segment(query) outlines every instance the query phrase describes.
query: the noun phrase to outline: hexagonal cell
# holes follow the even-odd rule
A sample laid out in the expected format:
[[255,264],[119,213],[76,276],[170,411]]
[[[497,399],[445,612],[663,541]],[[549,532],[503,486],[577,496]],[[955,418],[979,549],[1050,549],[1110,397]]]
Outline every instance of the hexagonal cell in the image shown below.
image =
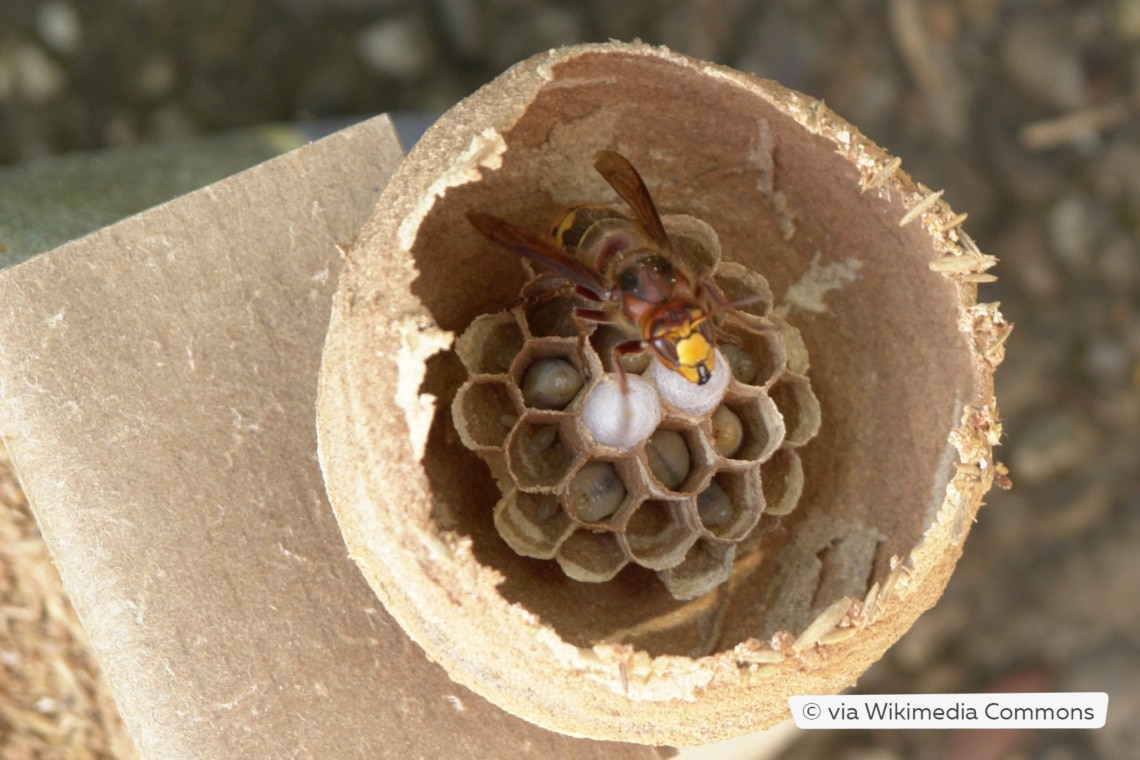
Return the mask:
[[775,516],[789,514],[798,504],[804,487],[804,475],[801,460],[794,450],[782,447],[766,462],[761,467],[761,484],[767,506],[764,514]]
[[698,429],[673,420],[663,423],[645,443],[646,462],[650,471],[651,479],[649,484],[652,490],[663,495],[669,493],[694,493],[702,487],[710,475],[714,462],[714,454]]
[[662,487],[668,490],[676,490],[688,476],[691,468],[691,454],[683,434],[679,431],[659,427],[645,442],[645,453],[649,471]]
[[713,443],[716,450],[723,457],[730,458],[739,452],[744,442],[745,428],[740,416],[728,406],[721,404],[714,411],[711,417]]
[[572,402],[584,385],[583,373],[569,361],[560,357],[549,357],[536,360],[524,371],[520,388],[524,403],[527,407],[546,410],[557,410],[564,409]]
[[504,496],[496,506],[494,513],[495,526],[501,536],[515,552],[521,555],[541,559],[552,559],[560,544],[573,528],[571,521],[559,504],[557,496],[553,494],[531,494],[514,489]]
[[722,471],[716,474],[710,484],[697,498],[697,510],[702,524],[711,536],[727,541],[738,541],[746,536],[757,524],[765,507],[765,503],[758,466],[734,471]]
[[566,487],[563,497],[563,506],[572,518],[578,522],[596,527],[602,524],[619,525],[637,496],[638,470],[635,462],[627,459],[615,461],[593,460],[587,462],[575,472]]
[[681,562],[692,545],[699,537],[700,529],[693,519],[691,504],[685,501],[671,501],[648,499],[635,508],[626,525],[625,537],[632,561],[644,567],[656,570],[672,568]]
[[564,432],[569,422],[567,414],[552,412],[541,413],[529,412],[514,426],[505,444],[507,460],[512,475],[520,488],[536,488],[553,487],[562,481],[572,468],[578,455],[572,444],[572,438]]
[[456,342],[456,353],[471,375],[488,374],[505,374],[509,369],[514,358],[521,349],[524,341],[523,334],[514,315],[509,312],[501,312],[496,314],[481,315],[472,322]]
[[555,557],[567,576],[579,581],[596,583],[610,580],[627,564],[628,560],[615,534],[611,532],[597,532],[587,529],[577,529],[561,545]]
[[802,446],[817,434],[820,424],[820,406],[807,377],[786,372],[769,388],[769,394],[784,419],[786,430],[784,439],[786,444],[792,446]]
[[693,599],[714,589],[729,578],[736,549],[735,544],[726,544],[707,539],[699,539],[689,550],[684,560],[677,566],[669,570],[659,571],[658,575],[673,597],[679,600]]
[[456,428],[464,445],[468,448],[476,451],[487,448],[501,448],[518,417],[519,406],[512,389],[502,379],[476,378],[467,381],[458,391],[451,407]]
[[774,303],[774,298],[769,284],[763,276],[752,270],[734,262],[722,262],[715,274],[715,280],[728,300],[733,301],[756,293],[764,297],[758,302],[741,307],[738,311],[747,314],[763,317],[768,315]]
[[720,347],[733,369],[733,377],[743,384],[761,387],[767,386],[785,370],[787,360],[783,333],[776,325],[748,315],[731,314],[720,327],[732,340],[722,340]]
[[685,214],[663,215],[662,220],[671,244],[672,252],[690,272],[715,272],[721,264],[721,248],[718,235],[712,226],[699,218]]
[[[589,343],[597,354],[604,371],[608,373],[614,372],[612,351],[615,346],[621,343],[638,337],[627,333],[613,325],[599,325],[590,337]],[[629,374],[641,374],[648,368],[652,358],[648,350],[635,354],[629,354],[620,359],[623,368]]]
[[[510,378],[523,394],[524,407],[535,409],[563,409],[570,405],[585,386],[588,375],[578,351],[576,340],[558,339],[530,340],[516,357],[510,371]],[[574,386],[572,395],[561,392],[567,387],[567,378],[563,375],[567,365],[575,370],[582,381],[581,385]],[[548,372],[544,371],[558,365],[563,371]]]
[[789,372],[801,375],[807,375],[810,363],[807,349],[800,331],[781,318],[773,316],[771,320],[780,330],[783,338],[784,348],[787,358],[786,367]]
[[577,337],[579,331],[572,317],[574,308],[574,298],[568,294],[548,294],[527,302],[523,310],[526,328],[530,335],[537,338],[544,337]]
[[[728,459],[746,462],[760,462],[770,456],[783,442],[785,432],[784,423],[774,402],[766,396],[737,400],[727,400],[721,405],[729,411],[741,427],[741,440],[734,453],[724,456]],[[715,412],[711,422],[714,443],[719,449],[726,445],[729,434],[727,420],[717,417]]]

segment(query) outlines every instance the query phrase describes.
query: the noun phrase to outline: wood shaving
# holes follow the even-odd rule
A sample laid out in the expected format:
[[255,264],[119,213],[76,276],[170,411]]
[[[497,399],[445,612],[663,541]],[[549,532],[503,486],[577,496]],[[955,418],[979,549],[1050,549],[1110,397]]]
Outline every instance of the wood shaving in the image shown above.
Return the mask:
[[62,589],[61,582],[16,479],[7,451],[0,445],[0,756],[9,760],[56,757],[78,759],[133,759],[137,755],[89,648],[88,639]]

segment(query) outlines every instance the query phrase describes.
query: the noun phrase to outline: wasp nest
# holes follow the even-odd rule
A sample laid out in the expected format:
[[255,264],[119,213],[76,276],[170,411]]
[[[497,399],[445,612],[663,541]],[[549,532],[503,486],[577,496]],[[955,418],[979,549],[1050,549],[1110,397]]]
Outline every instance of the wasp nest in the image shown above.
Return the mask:
[[[528,300],[510,310],[478,317],[457,341],[457,352],[470,375],[453,400],[453,418],[463,444],[486,460],[503,493],[493,512],[498,534],[520,555],[557,562],[568,577],[585,582],[608,582],[630,563],[655,571],[675,599],[691,599],[726,581],[738,549],[753,533],[762,515],[785,515],[795,508],[802,490],[802,471],[796,449],[814,437],[820,423],[819,407],[806,376],[807,358],[796,329],[771,313],[771,294],[765,279],[731,262],[718,266],[719,250],[712,230],[688,216],[665,220],[677,245],[715,273],[718,286],[734,297],[755,293],[760,302],[728,313],[719,327],[721,342],[712,380],[704,385],[691,384],[645,354],[623,357],[630,386],[623,395],[610,367],[612,345],[628,338],[612,325],[589,325],[581,340],[570,316],[574,305],[569,295]],[[540,277],[523,288],[532,293]]]
[[[319,449],[326,485],[348,549],[393,618],[457,681],[518,716],[571,735],[654,744],[700,744],[767,727],[787,717],[789,695],[834,693],[851,685],[942,594],[987,489],[1002,472],[991,453],[1001,431],[991,378],[1010,325],[975,293],[993,263],[960,228],[964,218],[823,104],[769,82],[653,47],[611,43],[552,51],[520,64],[445,114],[419,142],[383,191],[374,216],[346,257],[324,352],[318,413]],[[672,254],[715,255],[714,229],[727,261],[714,270],[729,302],[767,289],[751,272],[762,272],[777,297],[726,313],[715,343],[738,375],[705,412],[681,412],[669,401],[632,442],[612,446],[627,425],[590,433],[581,417],[593,395],[607,388],[612,325],[590,327],[581,347],[569,299],[543,292],[517,256],[472,224],[472,211],[498,216],[523,230],[542,230],[552,211],[588,200],[618,204],[588,160],[602,150],[617,151],[644,170],[660,208],[693,216],[665,217]],[[662,386],[657,357],[630,378],[630,397]],[[728,580],[686,602],[722,578],[736,547]]]

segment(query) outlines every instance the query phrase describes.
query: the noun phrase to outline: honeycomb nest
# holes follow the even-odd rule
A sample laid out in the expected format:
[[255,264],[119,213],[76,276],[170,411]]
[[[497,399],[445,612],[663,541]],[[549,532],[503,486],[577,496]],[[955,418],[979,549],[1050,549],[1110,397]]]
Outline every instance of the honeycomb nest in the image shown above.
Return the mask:
[[[519,555],[557,562],[568,577],[595,584],[612,579],[630,563],[655,571],[674,599],[693,599],[728,579],[735,556],[753,533],[762,515],[786,515],[796,507],[803,487],[803,470],[796,450],[817,434],[821,411],[807,376],[807,356],[797,330],[773,313],[771,291],[763,277],[734,263],[721,263],[716,236],[709,226],[689,216],[668,216],[664,220],[679,257],[713,272],[716,282],[731,299],[759,293],[760,302],[729,313],[719,325],[720,348],[733,371],[722,400],[709,414],[694,415],[661,400],[662,417],[653,435],[627,449],[597,443],[582,415],[584,401],[611,372],[609,345],[627,337],[611,325],[588,325],[583,341],[570,317],[574,302],[570,296],[528,298],[548,278],[532,274],[517,307],[476,318],[458,340],[456,350],[469,375],[453,401],[453,419],[462,442],[488,464],[503,494],[493,512],[498,535]],[[651,362],[647,352],[625,366],[628,374],[645,373]]]

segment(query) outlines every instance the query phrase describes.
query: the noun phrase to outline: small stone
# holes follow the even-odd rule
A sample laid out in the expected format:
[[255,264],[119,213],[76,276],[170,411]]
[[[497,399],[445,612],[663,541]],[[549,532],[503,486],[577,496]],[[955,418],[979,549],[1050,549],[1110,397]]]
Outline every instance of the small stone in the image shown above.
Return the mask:
[[378,73],[397,78],[410,78],[420,74],[432,56],[432,46],[422,23],[415,17],[386,18],[364,29],[357,38],[358,50],[367,64]]
[[156,54],[147,59],[138,71],[136,86],[140,94],[148,98],[158,99],[170,95],[177,82],[177,74],[176,67],[172,59],[162,54]]
[[1066,195],[1058,200],[1050,210],[1046,223],[1049,244],[1055,255],[1066,265],[1075,270],[1085,270],[1092,262],[1092,257],[1103,221],[1102,217],[1091,200],[1083,195]]
[[69,3],[53,0],[41,4],[37,10],[35,22],[37,31],[44,44],[51,50],[60,54],[71,54],[77,50],[82,40],[82,23],[74,6]]
[[38,46],[26,43],[17,47],[14,53],[14,76],[17,95],[27,102],[37,104],[46,102],[61,94],[67,79],[62,68]]

